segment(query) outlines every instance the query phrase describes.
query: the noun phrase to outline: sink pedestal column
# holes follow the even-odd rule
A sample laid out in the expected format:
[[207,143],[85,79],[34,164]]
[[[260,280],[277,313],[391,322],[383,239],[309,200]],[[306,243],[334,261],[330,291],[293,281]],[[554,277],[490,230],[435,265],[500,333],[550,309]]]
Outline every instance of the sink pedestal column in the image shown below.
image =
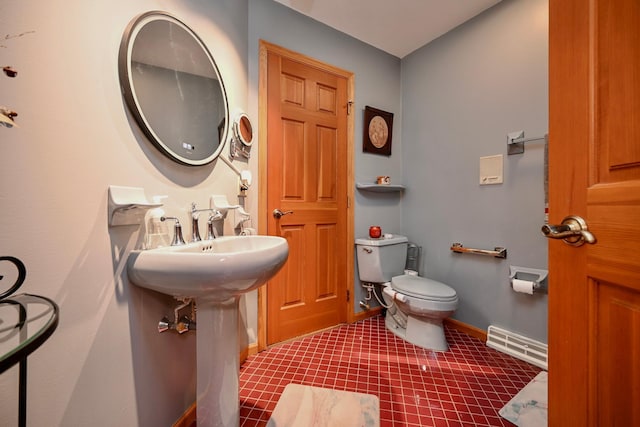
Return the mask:
[[197,427],[239,427],[239,361],[238,338],[238,295],[223,302],[202,300],[196,300],[197,316]]

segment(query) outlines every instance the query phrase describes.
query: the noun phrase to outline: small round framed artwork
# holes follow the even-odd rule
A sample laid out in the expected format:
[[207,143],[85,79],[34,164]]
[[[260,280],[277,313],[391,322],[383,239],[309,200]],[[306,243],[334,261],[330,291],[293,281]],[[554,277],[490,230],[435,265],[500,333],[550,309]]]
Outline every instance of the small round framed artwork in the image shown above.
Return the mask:
[[364,112],[363,147],[363,151],[371,153],[390,156],[391,154],[393,119],[393,113],[387,112],[366,105]]

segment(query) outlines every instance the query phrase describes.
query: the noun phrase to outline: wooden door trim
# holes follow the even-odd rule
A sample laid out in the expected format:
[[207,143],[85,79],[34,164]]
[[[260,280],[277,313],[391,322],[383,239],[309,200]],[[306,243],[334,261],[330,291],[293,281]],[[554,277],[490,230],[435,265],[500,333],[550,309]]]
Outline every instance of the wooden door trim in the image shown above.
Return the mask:
[[[588,107],[593,96],[593,60],[589,45],[583,42],[589,38],[584,32],[589,28],[590,12],[588,5],[575,9],[577,2],[551,1],[549,7],[549,223],[559,224],[565,215],[574,214],[586,218],[586,192],[577,190],[567,195],[566,183],[574,182],[583,189],[589,182],[588,172],[589,158],[593,155],[587,149],[593,126],[593,113]],[[556,241],[548,241],[548,269],[557,286],[550,287],[548,301],[549,389],[549,425],[564,425],[567,420],[566,408],[574,408],[570,416],[576,425],[588,426],[588,410],[584,403],[588,399],[589,369],[589,333],[593,326],[580,320],[589,318],[589,311],[593,283],[584,283],[584,293],[570,293],[586,274],[585,265],[587,247],[575,248]],[[565,344],[569,339],[566,334],[579,334],[583,337],[577,349],[577,357],[566,358]],[[585,149],[579,150],[572,149],[573,145],[562,142],[581,140]],[[572,300],[573,310],[565,310],[564,306],[566,300]],[[589,124],[589,126],[567,125],[568,123]],[[571,22],[567,22],[567,16],[572,16]]]
[[[355,89],[354,81],[355,77],[353,73],[260,39],[259,52],[259,107],[258,130],[258,175],[259,179],[258,192],[258,214],[260,219],[258,223],[258,234],[266,234],[268,221],[267,190],[267,90],[267,56],[269,52],[306,64],[347,79],[347,98],[350,102],[354,99]],[[354,230],[354,173],[354,134],[355,112],[350,108],[351,113],[347,116],[347,186],[348,210],[345,241],[347,257],[347,266],[344,279],[347,283],[346,287],[349,295],[354,295],[354,256],[353,252]],[[258,289],[258,335],[258,351],[265,349],[267,345],[266,317],[267,313],[267,286],[263,286]],[[343,307],[348,322],[352,323],[355,316],[352,301],[347,301],[345,295]]]

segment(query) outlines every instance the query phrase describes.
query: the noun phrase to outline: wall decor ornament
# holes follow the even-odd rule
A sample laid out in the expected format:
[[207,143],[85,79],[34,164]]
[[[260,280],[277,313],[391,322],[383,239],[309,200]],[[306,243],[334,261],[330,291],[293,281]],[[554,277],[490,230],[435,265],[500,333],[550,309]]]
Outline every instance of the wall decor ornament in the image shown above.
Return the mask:
[[363,152],[367,152],[377,154],[391,156],[392,141],[393,113],[388,112],[375,108],[369,106],[365,106],[364,115],[363,144]]
[[[0,126],[11,128],[17,125],[14,120],[19,114],[6,106],[0,106]],[[12,66],[7,65],[2,67],[2,70],[5,75],[10,78],[15,78],[18,73]],[[8,34],[3,37],[5,38],[0,38],[0,41],[12,39],[16,38],[21,37],[27,34],[33,33],[36,31],[28,31],[19,34],[13,35]],[[8,47],[0,43],[0,48],[5,48]]]

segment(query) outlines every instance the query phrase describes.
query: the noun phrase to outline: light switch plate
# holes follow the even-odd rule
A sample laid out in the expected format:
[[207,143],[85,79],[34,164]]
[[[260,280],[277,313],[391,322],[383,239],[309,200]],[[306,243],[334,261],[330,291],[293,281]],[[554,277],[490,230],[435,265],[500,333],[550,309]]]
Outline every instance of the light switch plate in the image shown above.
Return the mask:
[[503,154],[491,156],[480,157],[479,168],[479,185],[490,185],[503,183]]

